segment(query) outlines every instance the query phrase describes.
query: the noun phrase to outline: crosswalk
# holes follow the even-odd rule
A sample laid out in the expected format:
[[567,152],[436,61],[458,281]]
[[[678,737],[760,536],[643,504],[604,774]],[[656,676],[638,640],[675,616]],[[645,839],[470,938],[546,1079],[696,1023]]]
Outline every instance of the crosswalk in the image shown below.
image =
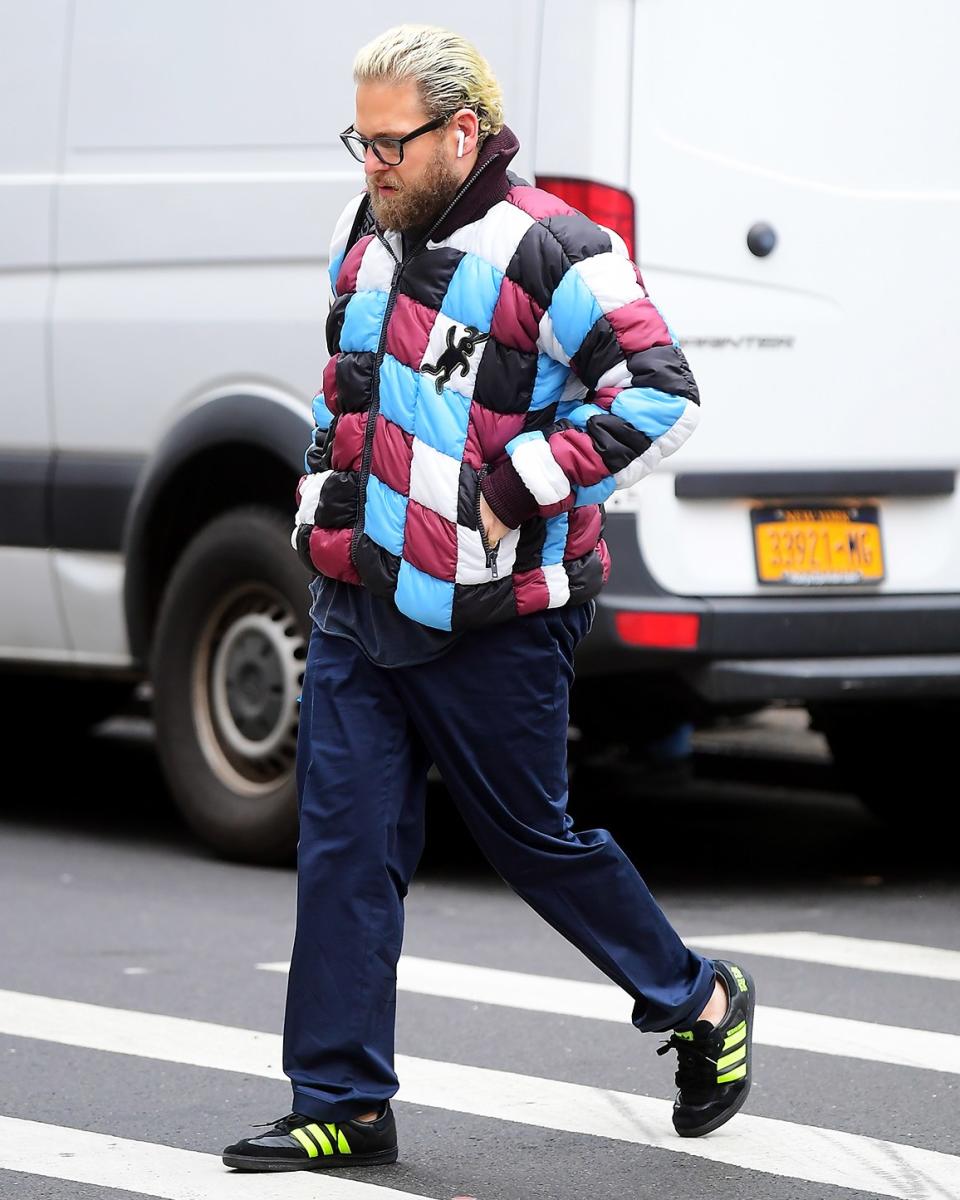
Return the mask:
[[[625,1091],[437,1059],[398,1055],[398,1116],[402,1124],[404,1105],[431,1108],[547,1130],[608,1139],[795,1181],[903,1200],[956,1200],[960,1195],[960,1157],[937,1150],[819,1126],[746,1113],[704,1139],[678,1139],[671,1128],[669,1101]],[[367,1181],[305,1174],[266,1176],[228,1172],[219,1156],[0,1114],[0,1195],[6,1196],[3,1171],[17,1172],[177,1200],[218,1200],[239,1196],[389,1200],[418,1194],[392,1188],[388,1170]],[[280,1034],[212,1022],[0,989],[0,1034],[198,1068],[282,1080]],[[586,1021],[629,1021],[630,999],[613,986],[404,955],[397,979],[402,991],[464,1003],[463,1023],[471,1021],[466,1004],[560,1015]],[[960,1037],[940,1032],[761,1006],[756,1013],[757,1044],[814,1054],[881,1062],[902,1070],[960,1074]],[[696,948],[767,957],[819,963],[835,970],[876,969],[885,961],[893,973],[957,983],[960,954],[954,951],[805,932],[712,934],[685,939]],[[251,963],[251,970],[285,972],[286,962]]]
[[220,1156],[9,1117],[0,1117],[0,1169],[178,1200],[235,1200],[237,1196],[266,1200],[429,1200],[413,1193],[331,1177],[320,1180],[305,1173],[276,1177],[235,1173],[224,1169]]
[[[630,1020],[632,1001],[620,988],[610,985],[550,977],[404,955],[398,967],[398,988],[403,991],[518,1009],[621,1023]],[[756,1012],[754,1039],[759,1044],[937,1071],[960,1074],[960,1036],[759,1005]],[[289,962],[257,963],[259,969],[286,973]]]
[[693,936],[688,940],[701,949],[713,949],[877,972],[956,982],[960,982],[960,951],[904,943],[799,931],[752,934]]

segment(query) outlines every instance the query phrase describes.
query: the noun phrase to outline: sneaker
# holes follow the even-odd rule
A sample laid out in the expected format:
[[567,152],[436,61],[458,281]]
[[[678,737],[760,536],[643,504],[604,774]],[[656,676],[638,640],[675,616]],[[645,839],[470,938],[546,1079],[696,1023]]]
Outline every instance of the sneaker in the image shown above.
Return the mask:
[[756,988],[750,975],[738,965],[715,959],[713,966],[725,985],[729,998],[726,1014],[717,1026],[706,1020],[698,1021],[690,1031],[676,1031],[656,1052],[661,1055],[675,1048],[678,1053],[678,1067],[675,1078],[678,1091],[673,1110],[673,1126],[680,1137],[698,1137],[715,1130],[727,1121],[743,1106],[751,1087],[751,1052]]
[[393,1163],[397,1161],[398,1151],[395,1121],[389,1101],[385,1101],[377,1119],[370,1121],[351,1120],[336,1122],[323,1122],[294,1111],[276,1122],[266,1133],[239,1141],[225,1148],[221,1159],[226,1166],[248,1171],[282,1171]]

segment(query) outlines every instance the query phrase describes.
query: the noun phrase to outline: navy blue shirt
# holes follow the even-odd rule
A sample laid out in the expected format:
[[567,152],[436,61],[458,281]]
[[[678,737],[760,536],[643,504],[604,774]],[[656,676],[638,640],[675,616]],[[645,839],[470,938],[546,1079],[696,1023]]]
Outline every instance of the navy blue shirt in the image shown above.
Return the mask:
[[[324,632],[352,640],[374,664],[385,667],[400,667],[425,662],[444,653],[465,631],[446,631],[422,624],[408,617],[398,609],[391,598],[377,596],[364,586],[347,583],[320,574],[311,580],[309,587],[313,600],[309,615]],[[581,616],[589,617],[586,633],[592,625],[597,603],[591,599],[587,604],[561,610],[569,613],[570,619]]]
[[309,586],[314,599],[309,615],[327,633],[350,638],[375,665],[386,667],[408,666],[427,661],[443,653],[462,635],[463,631],[445,631],[414,621],[399,610],[391,598],[378,596],[364,586],[347,583],[321,574],[312,579]]

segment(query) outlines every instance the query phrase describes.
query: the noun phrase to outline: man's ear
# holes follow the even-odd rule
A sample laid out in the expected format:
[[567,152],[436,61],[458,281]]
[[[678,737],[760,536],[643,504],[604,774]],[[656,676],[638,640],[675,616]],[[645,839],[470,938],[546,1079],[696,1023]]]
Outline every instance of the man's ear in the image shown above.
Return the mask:
[[[454,148],[458,157],[467,158],[478,148],[479,120],[476,113],[468,108],[462,108],[455,113],[451,120],[451,128],[453,132]],[[462,133],[462,153],[459,153],[460,137]]]

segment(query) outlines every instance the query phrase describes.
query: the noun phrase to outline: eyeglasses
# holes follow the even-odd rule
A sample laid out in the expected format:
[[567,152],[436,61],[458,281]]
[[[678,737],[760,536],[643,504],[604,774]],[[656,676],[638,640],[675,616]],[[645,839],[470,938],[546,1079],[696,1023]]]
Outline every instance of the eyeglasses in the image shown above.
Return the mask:
[[360,162],[364,162],[367,147],[372,147],[375,155],[385,165],[397,165],[403,161],[404,144],[417,137],[446,123],[449,117],[441,117],[423,125],[402,137],[379,137],[367,139],[356,133],[352,125],[339,134],[340,138],[352,156]]

